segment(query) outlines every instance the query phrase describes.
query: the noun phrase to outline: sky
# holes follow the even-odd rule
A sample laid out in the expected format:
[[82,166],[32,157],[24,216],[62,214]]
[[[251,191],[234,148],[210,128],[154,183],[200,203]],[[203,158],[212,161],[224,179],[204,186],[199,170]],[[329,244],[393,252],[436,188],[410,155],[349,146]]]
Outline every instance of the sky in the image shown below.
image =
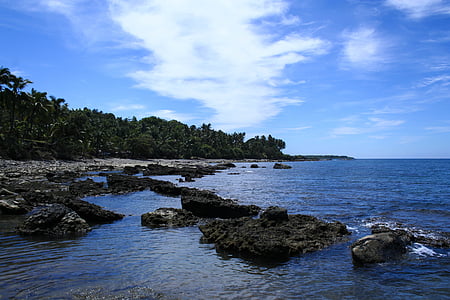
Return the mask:
[[0,0],[0,66],[7,67],[15,74],[31,80],[35,89],[66,100],[70,108],[90,108],[112,113],[123,118],[156,116],[169,120],[174,119],[190,125],[212,124],[212,128],[229,132],[245,132],[247,138],[268,134],[286,141],[286,154],[324,154],[347,155],[359,158],[450,158],[450,0],[120,0]]

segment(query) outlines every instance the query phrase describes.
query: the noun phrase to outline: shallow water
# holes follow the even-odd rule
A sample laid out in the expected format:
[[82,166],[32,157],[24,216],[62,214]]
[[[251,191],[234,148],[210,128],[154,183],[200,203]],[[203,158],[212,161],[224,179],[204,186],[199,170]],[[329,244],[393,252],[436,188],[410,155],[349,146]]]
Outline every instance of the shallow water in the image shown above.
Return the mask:
[[[128,298],[201,299],[449,299],[450,265],[449,249],[436,249],[417,244],[413,245],[403,261],[357,268],[352,265],[349,246],[353,241],[369,232],[368,226],[377,221],[418,229],[448,232],[450,211],[450,160],[357,160],[352,161],[299,162],[290,163],[294,168],[287,170],[274,170],[271,163],[259,164],[267,168],[250,169],[248,164],[238,164],[237,168],[182,185],[213,190],[223,197],[239,199],[242,204],[254,204],[264,207],[278,205],[288,208],[289,213],[310,214],[326,220],[338,220],[346,223],[353,233],[348,240],[318,252],[295,257],[285,263],[273,265],[260,262],[251,262],[222,254],[217,254],[212,245],[199,243],[201,232],[195,227],[172,229],[151,229],[140,225],[140,214],[162,207],[181,207],[180,199],[165,197],[146,191],[126,195],[90,197],[86,200],[127,215],[123,220],[110,224],[98,225],[86,236],[75,239],[53,241],[20,237],[13,233],[14,218],[0,217],[0,298],[59,298],[92,299]],[[164,179],[175,181],[177,177],[171,176]]]

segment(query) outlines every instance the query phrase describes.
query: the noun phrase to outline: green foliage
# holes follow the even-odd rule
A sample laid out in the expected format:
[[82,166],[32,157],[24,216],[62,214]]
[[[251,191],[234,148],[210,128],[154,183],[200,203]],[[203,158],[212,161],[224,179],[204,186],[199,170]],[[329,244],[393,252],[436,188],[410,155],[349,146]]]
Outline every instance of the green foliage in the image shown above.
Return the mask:
[[245,133],[228,134],[222,131],[213,130],[210,123],[199,127],[187,125],[174,120],[168,121],[155,117],[149,117],[138,120],[136,118],[128,119],[117,118],[112,114],[86,108],[70,110],[63,99],[49,96],[44,92],[39,92],[32,88],[30,92],[23,91],[32,81],[15,76],[6,68],[0,68],[0,157],[19,159],[42,158],[54,158],[71,159],[79,157],[100,157],[109,156],[139,158],[225,158],[229,159],[258,158],[276,159],[285,157],[281,151],[285,146],[284,141],[272,137],[258,136],[245,141]]

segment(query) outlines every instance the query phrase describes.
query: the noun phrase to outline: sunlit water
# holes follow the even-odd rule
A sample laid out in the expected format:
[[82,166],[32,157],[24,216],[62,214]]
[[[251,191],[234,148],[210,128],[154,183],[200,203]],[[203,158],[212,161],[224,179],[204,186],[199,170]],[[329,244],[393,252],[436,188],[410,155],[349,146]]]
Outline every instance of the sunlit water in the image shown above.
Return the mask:
[[[212,245],[199,243],[201,234],[197,227],[170,229],[151,229],[140,225],[140,214],[162,207],[181,207],[180,199],[161,196],[147,190],[127,195],[110,195],[86,198],[86,200],[127,215],[124,219],[111,224],[99,225],[84,237],[56,241],[21,237],[13,233],[15,225],[20,219],[0,216],[0,299],[15,298],[49,298],[104,299],[119,298],[162,299],[450,299],[450,266],[449,249],[437,249],[414,243],[404,260],[359,268],[352,266],[349,245],[358,238],[370,232],[369,225],[375,222],[402,223],[404,227],[434,231],[449,231],[450,209],[450,160],[356,160],[352,161],[301,162],[289,163],[294,168],[287,170],[273,170],[273,163],[260,163],[267,168],[250,169],[248,164],[240,164],[235,168],[182,185],[213,190],[223,197],[239,199],[242,204],[254,204],[264,207],[278,205],[288,208],[289,213],[310,214],[326,220],[338,220],[345,223],[353,233],[348,240],[314,253],[295,257],[283,264],[265,264],[217,254]],[[176,176],[162,177],[175,182]]]

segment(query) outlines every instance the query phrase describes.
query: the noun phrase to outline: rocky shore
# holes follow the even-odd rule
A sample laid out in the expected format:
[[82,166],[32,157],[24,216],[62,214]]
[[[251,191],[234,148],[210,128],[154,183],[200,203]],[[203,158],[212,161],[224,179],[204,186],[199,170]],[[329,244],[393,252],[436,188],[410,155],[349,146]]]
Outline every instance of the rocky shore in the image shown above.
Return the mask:
[[[180,198],[182,209],[168,208],[160,208],[153,212],[144,213],[141,217],[141,224],[152,228],[171,227],[198,226],[203,235],[202,242],[214,244],[217,252],[224,252],[251,259],[267,259],[281,261],[290,257],[322,249],[342,240],[350,234],[345,225],[339,222],[325,222],[312,216],[302,215],[289,215],[286,209],[279,207],[269,207],[264,210],[258,206],[241,204],[236,200],[223,198],[210,191],[179,186],[167,181],[157,180],[147,176],[166,175],[180,175],[180,181],[191,181],[197,178],[235,167],[232,162],[219,160],[159,160],[97,159],[77,161],[18,161],[0,160],[0,215],[26,215],[25,221],[17,227],[17,233],[24,235],[42,235],[52,238],[86,234],[92,229],[92,225],[117,221],[125,217],[119,212],[113,212],[83,200],[84,196],[107,194],[121,194],[145,190],[151,190],[162,195]],[[394,231],[384,228],[374,228],[373,234],[362,238],[351,245],[351,254],[355,265],[362,265],[400,259],[413,241],[428,242],[415,235],[402,231]],[[446,237],[431,245],[449,246],[449,239]],[[290,170],[290,165],[275,163],[273,168]],[[95,176],[106,177],[106,183],[93,180]],[[259,167],[254,163],[252,167]]]

